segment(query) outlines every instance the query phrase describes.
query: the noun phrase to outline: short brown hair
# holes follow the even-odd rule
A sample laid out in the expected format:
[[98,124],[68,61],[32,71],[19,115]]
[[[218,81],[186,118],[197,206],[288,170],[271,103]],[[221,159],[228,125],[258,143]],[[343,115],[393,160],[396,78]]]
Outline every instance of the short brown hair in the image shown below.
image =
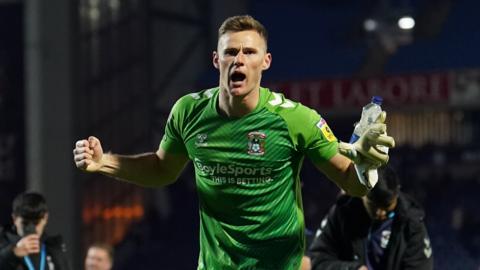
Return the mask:
[[249,15],[239,15],[237,16],[233,16],[228,18],[223,22],[218,31],[218,36],[219,38],[224,34],[228,32],[238,32],[242,31],[253,30],[257,32],[260,36],[264,38],[266,45],[268,42],[268,33],[265,27],[258,21]]

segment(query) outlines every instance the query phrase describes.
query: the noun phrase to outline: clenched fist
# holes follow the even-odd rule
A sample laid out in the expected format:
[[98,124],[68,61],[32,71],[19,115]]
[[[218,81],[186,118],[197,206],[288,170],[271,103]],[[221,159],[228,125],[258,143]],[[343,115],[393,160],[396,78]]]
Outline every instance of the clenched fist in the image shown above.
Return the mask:
[[91,136],[88,139],[80,140],[75,143],[75,147],[73,151],[74,159],[77,168],[89,172],[95,172],[99,170],[103,165],[102,161],[103,155],[103,150],[99,139],[95,137]]

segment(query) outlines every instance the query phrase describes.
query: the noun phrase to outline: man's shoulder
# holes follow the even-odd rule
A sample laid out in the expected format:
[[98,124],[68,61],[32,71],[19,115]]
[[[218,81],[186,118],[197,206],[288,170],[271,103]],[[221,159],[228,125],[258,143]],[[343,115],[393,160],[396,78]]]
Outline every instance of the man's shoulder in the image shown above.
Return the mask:
[[409,220],[415,223],[423,223],[425,216],[425,212],[423,208],[419,202],[409,195],[402,192],[399,196],[399,200],[401,209],[400,210],[403,216],[404,216]]
[[217,94],[219,90],[219,87],[213,87],[215,88],[204,89],[197,92],[194,92],[186,94],[178,99],[177,104],[186,105],[192,105],[204,103],[204,102],[209,100]]
[[46,243],[53,244],[60,244],[64,242],[62,241],[64,241],[62,236],[60,235],[46,235],[45,240]]
[[218,94],[219,87],[214,88],[206,89],[196,92],[195,92],[184,95],[178,99],[172,107],[170,116],[174,115],[179,116],[183,119],[189,115],[203,109],[208,106],[209,102],[214,96]]
[[[303,124],[313,122],[316,124],[322,117],[314,110],[304,105],[299,102],[289,99],[282,94],[277,92],[271,91],[266,88],[261,89],[267,97],[266,99],[265,106],[270,112],[279,115],[288,124],[300,129],[306,126]],[[300,119],[304,121],[297,121]]]
[[11,230],[12,226],[6,225],[0,225],[0,234],[3,235],[11,234],[15,234],[15,233],[12,229]]
[[278,92],[273,91],[267,88],[261,88],[262,94],[266,96],[266,101],[265,105],[269,110],[277,113],[286,114],[310,113],[312,110],[299,102],[289,99],[283,94]]
[[62,236],[60,235],[51,235],[53,236],[47,235],[45,238],[45,242],[46,246],[51,248],[60,249],[65,252],[66,252],[66,245]]
[[10,229],[10,226],[0,226],[0,246],[2,246],[18,241],[19,237],[17,234]]

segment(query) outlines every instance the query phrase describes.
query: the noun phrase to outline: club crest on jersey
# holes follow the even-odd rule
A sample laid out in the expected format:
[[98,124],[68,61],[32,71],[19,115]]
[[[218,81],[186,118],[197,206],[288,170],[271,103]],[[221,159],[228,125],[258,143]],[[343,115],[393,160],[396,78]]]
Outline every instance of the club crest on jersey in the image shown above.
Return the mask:
[[264,133],[255,131],[256,132],[251,132],[247,134],[248,140],[248,154],[253,155],[258,155],[256,156],[264,155],[265,151],[265,140],[266,136]]
[[384,230],[383,232],[382,230],[381,237],[381,242],[380,244],[383,249],[385,249],[388,245],[390,238],[391,234],[391,230]]
[[324,137],[330,142],[335,141],[336,139],[336,138],[326,122],[322,117],[319,122],[316,125],[321,131]]
[[203,133],[199,133],[201,134],[197,134],[195,142],[195,145],[198,147],[203,147],[208,145],[207,140],[208,137],[207,134]]

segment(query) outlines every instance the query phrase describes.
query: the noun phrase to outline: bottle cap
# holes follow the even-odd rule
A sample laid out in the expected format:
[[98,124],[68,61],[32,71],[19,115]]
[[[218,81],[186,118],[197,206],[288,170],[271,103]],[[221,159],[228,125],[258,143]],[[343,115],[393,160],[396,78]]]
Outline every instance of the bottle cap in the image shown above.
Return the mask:
[[349,143],[353,143],[357,141],[360,137],[360,136],[354,133],[351,135],[351,137]]
[[378,105],[382,105],[383,99],[381,96],[372,96],[371,102]]

